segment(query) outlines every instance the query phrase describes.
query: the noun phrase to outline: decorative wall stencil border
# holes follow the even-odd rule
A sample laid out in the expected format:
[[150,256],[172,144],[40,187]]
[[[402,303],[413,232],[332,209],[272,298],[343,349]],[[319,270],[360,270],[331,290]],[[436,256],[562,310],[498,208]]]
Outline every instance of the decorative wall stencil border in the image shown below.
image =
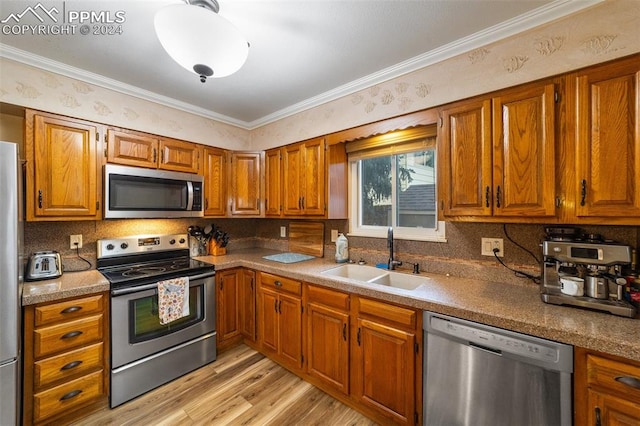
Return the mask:
[[536,40],[534,44],[536,51],[540,54],[544,56],[548,56],[553,54],[561,49],[565,41],[565,36],[551,36],[542,38]]
[[507,72],[512,73],[520,70],[529,59],[529,57],[522,55],[523,56],[516,55],[518,56],[513,56],[509,58],[503,59],[503,64],[504,68]]
[[617,35],[599,35],[591,38],[587,40],[583,43],[583,50],[585,53],[597,55],[617,50],[618,49],[610,49],[614,41],[617,37]]
[[472,64],[474,64],[484,61],[487,56],[490,52],[488,49],[484,48],[480,48],[474,50],[468,54],[468,57],[471,63]]

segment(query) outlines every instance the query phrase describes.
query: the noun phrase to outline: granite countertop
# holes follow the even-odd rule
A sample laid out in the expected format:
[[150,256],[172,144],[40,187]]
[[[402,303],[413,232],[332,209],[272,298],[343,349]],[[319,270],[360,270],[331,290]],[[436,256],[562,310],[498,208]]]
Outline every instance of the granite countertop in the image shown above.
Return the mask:
[[[546,304],[540,300],[539,287],[534,284],[509,284],[425,273],[419,275],[429,278],[429,284],[410,291],[320,274],[325,270],[340,266],[330,259],[322,258],[287,264],[266,260],[264,256],[281,253],[273,250],[255,248],[233,251],[223,256],[202,256],[197,259],[216,265],[216,270],[244,267],[271,273],[360,295],[367,296],[424,310],[432,311],[569,344],[600,351],[640,361],[640,321],[582,309]],[[54,280],[26,283],[23,288],[23,305],[28,305],[109,290],[109,283],[97,270],[83,272],[67,273]]]

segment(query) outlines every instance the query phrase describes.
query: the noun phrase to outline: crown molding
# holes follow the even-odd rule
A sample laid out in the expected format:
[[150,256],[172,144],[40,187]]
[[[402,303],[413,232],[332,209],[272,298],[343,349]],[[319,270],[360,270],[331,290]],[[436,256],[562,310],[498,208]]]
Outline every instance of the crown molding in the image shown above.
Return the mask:
[[494,42],[499,41],[539,26],[567,16],[598,4],[606,0],[558,0],[520,16],[412,58],[321,94],[290,106],[251,122],[239,120],[199,107],[115,80],[46,58],[0,43],[0,57],[8,59],[121,93],[166,106],[248,130],[252,130],[354,93],[361,90],[404,75]]

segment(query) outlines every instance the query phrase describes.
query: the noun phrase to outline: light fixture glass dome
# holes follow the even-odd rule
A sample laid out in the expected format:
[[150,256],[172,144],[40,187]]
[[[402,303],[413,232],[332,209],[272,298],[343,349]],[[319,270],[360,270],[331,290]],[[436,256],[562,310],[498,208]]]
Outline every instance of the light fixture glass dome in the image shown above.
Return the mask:
[[182,67],[199,75],[202,82],[206,81],[206,77],[221,78],[232,74],[240,69],[247,59],[249,44],[236,27],[228,21],[209,8],[187,4],[176,4],[164,7],[156,13],[154,23],[157,36],[165,51]]

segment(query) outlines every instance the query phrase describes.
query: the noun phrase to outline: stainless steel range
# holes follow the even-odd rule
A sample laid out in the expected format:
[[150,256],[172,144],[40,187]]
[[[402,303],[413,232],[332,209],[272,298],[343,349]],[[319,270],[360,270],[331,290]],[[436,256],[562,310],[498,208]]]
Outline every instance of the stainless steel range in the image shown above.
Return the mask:
[[[215,300],[215,269],[213,265],[189,258],[189,243],[187,234],[150,235],[98,240],[98,269],[111,283],[111,407],[117,406],[152,389],[200,367],[216,359]],[[166,322],[162,314],[166,304],[159,293],[160,285],[182,283],[184,306],[180,318]]]

